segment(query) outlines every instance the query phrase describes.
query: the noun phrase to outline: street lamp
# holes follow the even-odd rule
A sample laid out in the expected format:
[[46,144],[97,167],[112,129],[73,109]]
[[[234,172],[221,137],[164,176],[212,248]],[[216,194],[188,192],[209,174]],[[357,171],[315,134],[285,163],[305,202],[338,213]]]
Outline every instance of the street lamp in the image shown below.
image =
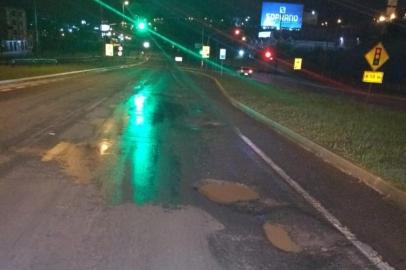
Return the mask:
[[150,47],[150,42],[149,41],[145,41],[143,44],[143,46],[145,49],[149,49]]
[[122,5],[122,11],[124,15],[125,12],[125,6],[127,6],[131,3],[127,0],[123,2]]
[[[122,15],[124,18],[125,14],[125,7],[129,5],[131,3],[127,0],[125,1],[123,1],[122,4]],[[125,24],[125,22],[123,19],[122,21],[122,26],[126,25]]]
[[378,23],[382,23],[386,21],[386,17],[384,15],[380,15],[377,21]]
[[340,18],[338,18],[337,23],[337,24],[341,24],[342,23],[342,19]]
[[37,5],[36,0],[33,0],[34,14],[34,18],[35,36],[35,52],[36,56],[38,56],[40,44],[39,36],[38,21]]

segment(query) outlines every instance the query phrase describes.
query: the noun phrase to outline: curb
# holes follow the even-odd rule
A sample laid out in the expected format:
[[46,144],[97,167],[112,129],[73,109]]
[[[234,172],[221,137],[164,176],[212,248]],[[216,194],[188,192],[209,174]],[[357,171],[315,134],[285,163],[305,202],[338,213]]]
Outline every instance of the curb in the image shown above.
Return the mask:
[[216,78],[212,76],[198,71],[186,70],[186,71],[199,74],[208,78],[214,81],[221,92],[231,103],[235,107],[254,119],[266,125],[299,146],[321,158],[324,161],[330,164],[345,173],[360,180],[365,184],[394,203],[403,210],[406,210],[406,193],[381,178],[354,164],[340,156],[321,146],[302,136],[251,108],[235,99],[228,94],[226,90]]
[[24,82],[43,79],[65,76],[84,73],[91,72],[104,71],[108,71],[116,69],[125,68],[129,68],[140,65],[146,62],[147,61],[144,61],[139,63],[127,65],[123,65],[110,67],[105,67],[97,68],[82,70],[73,71],[61,73],[52,74],[36,76],[23,78],[8,80],[2,80],[0,81],[0,85],[6,85]]

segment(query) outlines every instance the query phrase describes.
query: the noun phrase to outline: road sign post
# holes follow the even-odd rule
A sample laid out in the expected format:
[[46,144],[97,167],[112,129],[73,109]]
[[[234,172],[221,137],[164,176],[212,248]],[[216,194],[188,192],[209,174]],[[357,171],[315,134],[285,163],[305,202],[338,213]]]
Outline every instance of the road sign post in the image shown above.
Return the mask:
[[373,84],[383,84],[384,72],[377,71],[390,59],[389,55],[381,42],[375,46],[368,52],[364,56],[366,60],[371,67],[372,71],[364,71],[362,81],[369,84],[368,89],[367,102],[371,94]]
[[200,52],[202,58],[201,61],[201,66],[203,69],[204,65],[204,59],[206,59],[210,58],[210,46],[202,46],[202,48]]
[[203,46],[202,49],[202,58],[206,59],[210,58],[210,46]]
[[111,57],[114,56],[114,45],[112,44],[105,44],[105,56]]
[[226,49],[222,48],[221,47],[220,52],[219,58],[221,61],[221,77],[223,74],[223,70],[224,60],[226,60]]
[[295,58],[294,63],[294,70],[301,70],[302,68],[302,62],[303,62],[302,58]]
[[377,45],[372,48],[369,52],[365,54],[365,58],[371,67],[373,71],[377,70],[385,64],[389,59],[390,58],[387,52],[382,43],[378,43]]
[[364,71],[363,78],[363,82],[373,84],[381,84],[383,83],[384,73],[385,72],[369,71]]

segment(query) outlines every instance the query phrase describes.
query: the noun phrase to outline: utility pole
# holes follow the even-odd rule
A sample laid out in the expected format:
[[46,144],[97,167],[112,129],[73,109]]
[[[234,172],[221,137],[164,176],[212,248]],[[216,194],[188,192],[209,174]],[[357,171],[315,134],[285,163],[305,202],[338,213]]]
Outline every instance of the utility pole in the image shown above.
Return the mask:
[[37,7],[36,0],[33,0],[34,12],[34,18],[35,36],[35,55],[38,56],[40,46],[39,37],[38,22],[38,18]]
[[125,7],[128,6],[129,6],[130,2],[127,0],[125,1],[123,1],[122,4],[122,18],[123,16],[122,22],[122,26],[126,25],[125,24],[125,18],[124,20],[125,14]]

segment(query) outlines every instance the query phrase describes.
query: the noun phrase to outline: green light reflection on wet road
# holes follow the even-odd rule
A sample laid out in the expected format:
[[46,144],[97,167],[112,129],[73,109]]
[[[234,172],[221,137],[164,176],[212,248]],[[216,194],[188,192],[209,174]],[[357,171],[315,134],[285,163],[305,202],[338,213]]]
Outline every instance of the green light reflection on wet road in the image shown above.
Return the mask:
[[141,91],[134,96],[131,97],[128,103],[128,112],[129,116],[127,129],[123,137],[124,141],[122,145],[131,149],[130,160],[132,199],[136,204],[142,205],[154,199],[156,193],[153,173],[154,169],[154,151],[157,146],[157,139],[155,135],[153,124],[153,116],[156,109],[157,101],[155,97],[150,95],[152,90],[148,87],[144,87]]
[[144,205],[150,203],[173,203],[177,201],[180,178],[180,167],[176,154],[170,145],[169,137],[177,131],[173,129],[173,122],[177,117],[172,117],[176,110],[162,93],[168,91],[168,78],[162,78],[157,83],[134,88],[135,94],[128,99],[123,105],[125,119],[122,133],[118,142],[119,152],[118,159],[113,168],[120,177],[116,179],[113,203],[118,204],[130,200],[138,205]]

